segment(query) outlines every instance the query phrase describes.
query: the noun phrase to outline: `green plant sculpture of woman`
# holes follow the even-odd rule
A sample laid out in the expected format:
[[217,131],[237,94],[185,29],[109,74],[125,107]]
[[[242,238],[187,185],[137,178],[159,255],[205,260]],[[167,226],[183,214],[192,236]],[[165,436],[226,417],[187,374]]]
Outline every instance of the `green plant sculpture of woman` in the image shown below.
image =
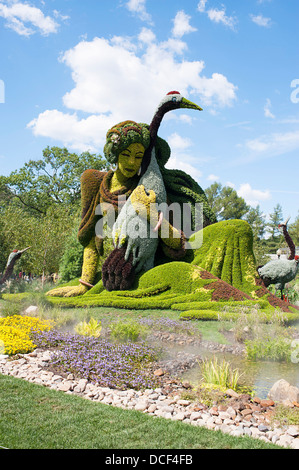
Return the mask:
[[[81,192],[82,216],[78,234],[78,238],[84,249],[82,272],[78,285],[61,287],[48,292],[49,296],[66,297],[83,296],[97,283],[99,258],[103,255],[103,249],[106,239],[103,233],[104,221],[110,228],[114,247],[104,262],[101,271],[101,281],[106,291],[125,291],[133,288],[136,277],[145,272],[150,273],[152,268],[173,261],[180,261],[201,267],[233,286],[251,295],[256,286],[256,274],[254,257],[252,247],[252,230],[246,222],[239,220],[217,222],[215,215],[208,205],[204,192],[191,176],[182,171],[166,169],[165,166],[170,157],[170,149],[166,141],[158,137],[157,133],[164,114],[173,109],[185,108],[201,110],[199,106],[185,99],[177,92],[169,92],[160,104],[150,125],[128,121],[117,124],[107,132],[104,154],[113,168],[106,173],[91,169],[84,172],[81,179]],[[183,225],[174,220],[170,213],[159,211],[160,204],[189,206],[191,222],[190,226],[192,236],[182,229]],[[198,202],[202,208],[202,230],[196,232],[195,209]],[[196,241],[204,232],[203,242],[191,250],[189,240]],[[132,236],[137,225],[139,236]],[[127,229],[130,224],[134,228],[133,232]],[[146,236],[140,236],[142,229]]]

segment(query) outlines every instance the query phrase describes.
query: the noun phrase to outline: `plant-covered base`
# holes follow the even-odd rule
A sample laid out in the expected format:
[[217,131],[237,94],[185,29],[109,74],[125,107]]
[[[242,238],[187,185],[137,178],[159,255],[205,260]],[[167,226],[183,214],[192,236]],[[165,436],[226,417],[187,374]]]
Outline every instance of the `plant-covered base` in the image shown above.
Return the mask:
[[231,319],[239,315],[237,307],[252,307],[257,305],[261,313],[266,314],[265,318],[267,322],[277,307],[286,313],[289,321],[299,320],[299,311],[293,306],[277,298],[262,286],[255,285],[254,296],[241,291],[198,266],[183,262],[174,262],[158,266],[140,276],[134,289],[126,291],[115,291],[109,292],[105,290],[101,281],[84,295],[76,298],[48,298],[53,303],[68,307],[82,307],[95,306],[112,307],[128,309],[171,309],[181,311],[181,319],[194,318],[212,320],[217,320],[221,311],[221,318]]
[[[218,319],[218,313],[224,309],[239,305],[252,306],[258,304],[261,311],[271,313],[277,308],[288,314],[294,321],[299,315],[298,308],[280,299],[271,293],[263,284],[257,273],[253,251],[253,243],[252,230],[247,222],[240,220],[230,220],[213,224],[194,234],[191,241],[195,242],[199,248],[188,250],[187,257],[182,261],[174,261],[159,265],[140,275],[136,280],[132,289],[124,291],[106,291],[101,280],[95,286],[82,296],[67,298],[49,297],[51,302],[67,306],[98,306],[137,309],[172,309],[187,313],[182,313],[182,317],[187,317],[207,319]],[[238,313],[231,309],[230,314],[234,318]]]

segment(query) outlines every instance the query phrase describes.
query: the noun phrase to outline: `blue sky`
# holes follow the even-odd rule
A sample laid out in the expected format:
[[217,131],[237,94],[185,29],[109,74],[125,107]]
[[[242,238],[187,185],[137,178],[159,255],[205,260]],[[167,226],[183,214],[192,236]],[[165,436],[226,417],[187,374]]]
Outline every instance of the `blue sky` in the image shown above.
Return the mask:
[[45,146],[66,146],[70,151],[102,153],[106,131],[115,123],[128,119],[149,123],[159,102],[168,91],[177,90],[203,108],[202,112],[178,110],[165,116],[158,134],[168,141],[172,149],[172,157],[167,166],[186,170],[205,188],[215,181],[232,186],[252,206],[259,204],[264,214],[269,214],[278,202],[282,205],[284,217],[291,216],[291,223],[295,220],[299,210],[298,166],[299,144],[299,53],[298,28],[299,0],[87,0],[83,2],[78,0],[0,0],[0,122],[1,126],[0,157],[1,174],[7,175],[30,159],[39,159]]

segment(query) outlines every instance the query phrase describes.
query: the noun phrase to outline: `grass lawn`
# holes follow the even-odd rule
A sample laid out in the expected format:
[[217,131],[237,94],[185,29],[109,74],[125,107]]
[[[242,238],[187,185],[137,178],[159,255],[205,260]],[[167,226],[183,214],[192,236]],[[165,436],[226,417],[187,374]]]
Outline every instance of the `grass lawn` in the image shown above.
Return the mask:
[[161,418],[155,418],[134,410],[125,410],[56,391],[12,377],[0,375],[0,446],[11,449],[191,449],[278,449],[278,447],[250,437],[235,438],[219,431],[214,431],[180,422],[175,422]]

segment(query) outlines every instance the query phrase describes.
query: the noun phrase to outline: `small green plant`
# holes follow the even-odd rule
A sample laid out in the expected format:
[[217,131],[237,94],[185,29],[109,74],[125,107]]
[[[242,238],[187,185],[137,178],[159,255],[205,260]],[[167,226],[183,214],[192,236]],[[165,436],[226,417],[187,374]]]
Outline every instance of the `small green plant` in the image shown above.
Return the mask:
[[19,303],[15,302],[5,301],[1,307],[1,311],[0,312],[1,316],[6,317],[12,316],[14,315],[18,315],[22,309],[21,305]]
[[129,340],[131,341],[135,341],[139,338],[144,336],[148,332],[147,328],[134,321],[130,321],[124,322],[119,320],[118,322],[110,324],[111,336],[115,339],[121,341],[125,341]]
[[207,384],[214,385],[220,387],[220,389],[225,389],[230,388],[236,390],[239,384],[239,380],[242,374],[240,373],[238,369],[232,369],[229,362],[225,361],[224,359],[220,362],[217,357],[213,357],[215,358],[209,360],[207,359],[203,361],[200,365],[202,376],[202,381]]
[[255,361],[260,360],[265,360],[281,362],[283,361],[288,362],[291,360],[291,347],[290,345],[291,341],[283,337],[278,337],[276,338],[267,338],[257,339],[245,341],[246,352],[248,359]]
[[75,328],[76,333],[81,334],[79,335],[98,337],[101,335],[102,325],[101,327],[101,322],[96,322],[98,321],[93,318],[91,318],[89,322],[83,321],[77,324]]
[[292,408],[281,404],[277,404],[276,407],[271,419],[272,424],[278,423],[280,426],[289,425],[299,425],[299,409],[297,408]]

